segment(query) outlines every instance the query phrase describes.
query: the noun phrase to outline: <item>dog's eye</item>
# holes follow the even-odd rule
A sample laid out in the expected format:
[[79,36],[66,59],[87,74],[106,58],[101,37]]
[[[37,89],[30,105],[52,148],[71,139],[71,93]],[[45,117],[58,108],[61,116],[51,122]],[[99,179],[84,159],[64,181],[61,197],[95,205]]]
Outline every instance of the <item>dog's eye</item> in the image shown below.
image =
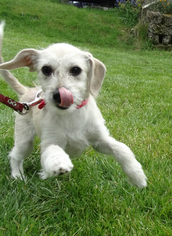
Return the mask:
[[82,70],[80,69],[82,68],[77,67],[73,67],[70,69],[70,73],[74,76],[76,76],[80,74]]
[[52,73],[52,68],[49,66],[43,66],[42,69],[42,73],[47,76],[51,75]]

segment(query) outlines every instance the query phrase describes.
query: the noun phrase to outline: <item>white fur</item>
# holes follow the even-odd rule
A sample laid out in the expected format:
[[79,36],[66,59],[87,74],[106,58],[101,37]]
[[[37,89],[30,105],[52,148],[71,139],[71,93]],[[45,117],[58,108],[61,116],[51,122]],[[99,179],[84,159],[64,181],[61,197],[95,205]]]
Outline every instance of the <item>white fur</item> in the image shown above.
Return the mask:
[[[24,175],[23,170],[23,160],[31,153],[33,145],[33,140],[36,133],[41,139],[41,161],[42,169],[40,174],[43,179],[72,171],[73,165],[69,156],[79,156],[89,144],[98,151],[102,153],[113,155],[119,163],[128,177],[130,183],[136,185],[141,188],[147,185],[147,179],[142,169],[141,165],[135,158],[129,147],[109,136],[109,132],[105,126],[105,122],[97,105],[94,98],[98,93],[101,87],[104,77],[106,69],[102,62],[93,57],[90,53],[82,51],[70,44],[54,44],[43,50],[26,49],[18,53],[16,57],[9,62],[4,63],[1,58],[0,70],[3,77],[20,96],[20,102],[29,102],[34,100],[36,92],[41,88],[39,87],[31,88],[27,88],[20,83],[8,70],[26,66],[30,67],[30,71],[37,71],[40,84],[43,91],[42,95],[47,105],[40,111],[37,106],[32,108],[31,112],[24,116],[16,114],[15,133],[15,143],[13,148],[9,155],[11,159],[11,173],[14,178],[20,177]],[[68,109],[64,110],[59,109],[53,99],[52,95],[55,90],[60,87],[64,87],[73,93],[74,103]],[[49,76],[45,76],[41,70],[44,65],[51,66],[53,73]],[[78,75],[74,76],[70,73],[70,69],[75,66],[82,68],[82,72]],[[3,30],[3,22],[0,26],[0,49],[2,44]],[[88,103],[80,109],[75,108],[83,102],[82,101],[88,99]]]

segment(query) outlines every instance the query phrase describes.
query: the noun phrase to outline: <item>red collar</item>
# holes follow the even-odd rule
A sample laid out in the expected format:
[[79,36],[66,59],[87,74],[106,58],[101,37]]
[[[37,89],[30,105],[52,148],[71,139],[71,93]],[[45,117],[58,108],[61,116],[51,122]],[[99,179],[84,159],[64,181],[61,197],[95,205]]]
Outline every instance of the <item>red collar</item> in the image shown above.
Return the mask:
[[82,105],[77,105],[76,109],[79,109],[84,106],[88,103],[88,98],[87,100],[83,100],[81,104]]
[[39,104],[38,108],[41,109],[46,105],[45,100],[42,99],[41,103]]
[[[86,105],[88,102],[88,98],[87,100],[83,100],[81,104],[82,105],[77,105],[76,109],[79,109]],[[39,106],[37,107],[40,109],[41,109],[46,105],[45,100],[42,99],[40,102]]]

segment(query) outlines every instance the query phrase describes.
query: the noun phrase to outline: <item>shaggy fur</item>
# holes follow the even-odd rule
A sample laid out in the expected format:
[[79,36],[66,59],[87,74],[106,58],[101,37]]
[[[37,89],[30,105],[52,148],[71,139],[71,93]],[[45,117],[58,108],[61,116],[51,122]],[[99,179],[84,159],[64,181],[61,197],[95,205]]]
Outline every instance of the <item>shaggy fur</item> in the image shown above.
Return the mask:
[[[25,49],[19,52],[14,59],[8,62],[4,63],[1,56],[0,72],[5,81],[13,88],[20,98],[20,102],[28,102],[33,101],[38,90],[42,89],[42,95],[47,105],[41,110],[36,106],[31,109],[29,114],[21,116],[17,112],[15,126],[15,143],[13,148],[9,155],[10,159],[12,177],[16,178],[18,177],[23,178],[23,160],[32,152],[33,140],[36,134],[41,138],[41,161],[42,169],[40,173],[42,180],[48,177],[60,175],[71,171],[73,167],[70,157],[80,155],[89,144],[97,151],[106,154],[113,155],[119,163],[126,174],[130,183],[142,188],[147,186],[147,179],[142,169],[141,165],[136,159],[129,147],[109,136],[109,132],[105,126],[105,122],[99,109],[96,104],[95,99],[102,85],[106,70],[104,64],[95,58],[89,53],[81,50],[69,44],[60,43],[51,45],[48,48],[40,50],[30,49]],[[9,71],[9,70],[25,66],[29,67],[30,71],[37,71],[40,83],[40,87],[28,88],[22,85]],[[74,99],[68,106],[61,106],[54,95],[61,87],[66,89]],[[3,31],[4,22],[1,22],[0,29],[0,50],[2,46]],[[75,108],[88,98],[88,103],[79,109]]]

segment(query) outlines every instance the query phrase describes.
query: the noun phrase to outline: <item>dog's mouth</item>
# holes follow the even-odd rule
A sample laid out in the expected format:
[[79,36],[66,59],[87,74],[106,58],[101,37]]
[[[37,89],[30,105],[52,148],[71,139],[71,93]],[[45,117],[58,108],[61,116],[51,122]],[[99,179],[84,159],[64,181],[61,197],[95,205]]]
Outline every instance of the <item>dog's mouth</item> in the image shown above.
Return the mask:
[[70,107],[64,107],[60,106],[57,104],[56,103],[56,107],[62,110],[65,110],[69,108]]
[[58,108],[62,110],[66,110],[67,109],[72,105],[74,101],[73,96],[70,90],[69,90],[64,87],[60,87],[62,88],[56,89],[53,93],[53,99],[57,107]]

